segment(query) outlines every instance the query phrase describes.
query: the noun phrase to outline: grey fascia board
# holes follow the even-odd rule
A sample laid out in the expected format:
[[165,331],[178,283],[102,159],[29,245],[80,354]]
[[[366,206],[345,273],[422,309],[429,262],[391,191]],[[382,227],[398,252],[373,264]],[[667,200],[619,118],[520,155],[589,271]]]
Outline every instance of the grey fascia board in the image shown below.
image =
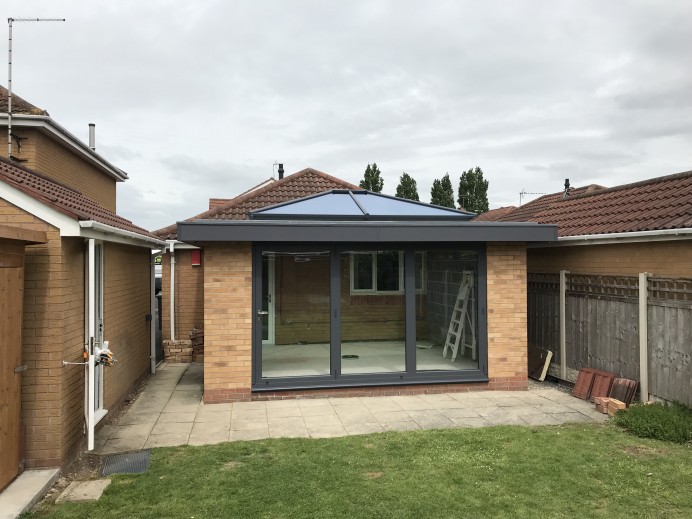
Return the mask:
[[447,242],[451,241],[468,242],[553,242],[557,240],[557,226],[531,223],[501,222],[451,222],[447,221],[427,222],[385,222],[379,221],[339,222],[239,220],[234,221],[198,220],[199,221],[177,223],[177,236],[180,241],[191,242],[220,242],[235,241],[258,242],[400,242]]

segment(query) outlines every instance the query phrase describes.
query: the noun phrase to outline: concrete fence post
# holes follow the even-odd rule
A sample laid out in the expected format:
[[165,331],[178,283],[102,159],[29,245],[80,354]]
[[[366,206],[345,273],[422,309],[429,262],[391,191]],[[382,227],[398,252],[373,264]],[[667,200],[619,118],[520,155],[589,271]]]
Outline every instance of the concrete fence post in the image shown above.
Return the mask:
[[639,294],[639,335],[640,365],[640,393],[642,402],[648,401],[649,397],[648,372],[648,277],[649,273],[640,273],[638,286]]
[[560,335],[560,378],[563,380],[567,380],[566,338],[566,276],[569,272],[565,270],[560,270],[560,290],[559,303],[560,307],[559,311],[560,327],[559,331]]

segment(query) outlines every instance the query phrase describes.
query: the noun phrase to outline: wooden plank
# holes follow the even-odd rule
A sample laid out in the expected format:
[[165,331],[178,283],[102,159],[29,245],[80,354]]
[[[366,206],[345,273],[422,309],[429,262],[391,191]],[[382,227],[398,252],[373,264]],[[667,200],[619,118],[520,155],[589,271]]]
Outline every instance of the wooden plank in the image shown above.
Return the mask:
[[20,460],[20,375],[13,371],[21,363],[21,346],[23,295],[23,268],[2,268],[0,272],[0,338],[2,338],[2,347],[0,347],[0,454],[0,490],[6,487],[18,473]]

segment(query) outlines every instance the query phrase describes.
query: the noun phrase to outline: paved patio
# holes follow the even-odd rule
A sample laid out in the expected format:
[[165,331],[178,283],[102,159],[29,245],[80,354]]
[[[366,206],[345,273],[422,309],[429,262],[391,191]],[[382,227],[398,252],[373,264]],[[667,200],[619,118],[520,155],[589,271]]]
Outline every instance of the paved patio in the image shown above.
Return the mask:
[[100,454],[134,451],[153,447],[214,444],[227,441],[287,437],[301,437],[320,438],[391,431],[463,427],[480,427],[504,424],[531,425],[555,425],[571,422],[604,422],[608,417],[595,411],[594,406],[548,386],[517,392],[478,392],[386,397],[325,398],[206,405],[202,402],[203,366],[199,364],[165,364],[149,382],[134,404],[115,421],[104,426],[97,435],[95,451]]

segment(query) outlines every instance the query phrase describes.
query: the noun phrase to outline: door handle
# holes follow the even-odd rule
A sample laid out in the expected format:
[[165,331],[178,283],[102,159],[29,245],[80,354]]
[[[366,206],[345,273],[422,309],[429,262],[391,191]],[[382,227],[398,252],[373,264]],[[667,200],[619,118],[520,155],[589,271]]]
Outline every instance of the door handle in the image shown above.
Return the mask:
[[261,310],[257,312],[257,315],[260,316],[264,315],[268,315],[270,313],[267,311],[261,311]]

